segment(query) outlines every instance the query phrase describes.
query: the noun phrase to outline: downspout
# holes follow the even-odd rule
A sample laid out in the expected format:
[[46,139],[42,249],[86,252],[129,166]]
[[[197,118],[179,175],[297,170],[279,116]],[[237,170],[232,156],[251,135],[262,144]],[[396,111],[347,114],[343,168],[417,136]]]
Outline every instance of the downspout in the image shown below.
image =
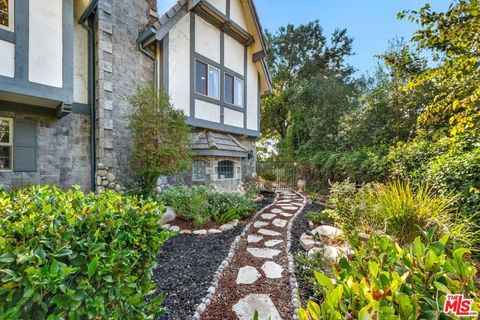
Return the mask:
[[82,16],[79,21],[83,28],[87,30],[88,34],[88,101],[90,109],[90,147],[91,169],[90,176],[91,174],[91,190],[96,191],[96,154],[95,131],[95,65],[94,61],[95,53],[95,36],[94,29],[90,26],[91,16],[96,8],[98,1],[92,1],[91,5],[90,5]]
[[153,79],[154,85],[157,83],[158,79],[156,60],[155,54],[145,48],[145,42],[149,39],[155,34],[156,30],[153,28],[149,28],[141,34],[137,40],[138,47],[140,51],[141,52],[154,62],[154,70]]

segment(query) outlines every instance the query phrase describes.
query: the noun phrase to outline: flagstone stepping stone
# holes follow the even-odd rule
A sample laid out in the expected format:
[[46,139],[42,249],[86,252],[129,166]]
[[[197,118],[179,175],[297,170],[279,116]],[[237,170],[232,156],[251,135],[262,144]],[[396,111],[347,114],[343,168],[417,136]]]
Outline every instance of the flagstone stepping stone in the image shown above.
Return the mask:
[[264,245],[268,247],[273,247],[283,242],[283,240],[269,240],[265,242]]
[[248,235],[247,238],[247,242],[252,243],[256,243],[264,239],[263,238],[262,236]]
[[261,221],[257,221],[254,223],[254,227],[256,228],[260,228],[268,225],[270,223]]
[[266,278],[277,279],[282,277],[283,270],[283,267],[280,265],[272,261],[268,261],[263,264],[261,268],[265,274]]
[[271,212],[277,214],[277,213],[281,213],[284,212],[280,209],[272,209]]
[[260,258],[266,258],[271,259],[279,254],[281,251],[279,250],[267,248],[247,248],[247,251],[255,257]]
[[274,304],[268,295],[264,294],[250,294],[245,297],[239,300],[240,301],[231,308],[236,314],[239,320],[249,320],[253,319],[255,311],[258,311],[259,319],[282,320]]
[[286,210],[296,210],[299,208],[295,206],[283,206],[282,208]]
[[259,232],[258,233],[265,235],[272,236],[279,236],[280,234],[281,233],[272,230],[266,229],[261,229],[257,231]]
[[257,270],[256,268],[250,266],[247,266],[240,268],[236,279],[236,283],[239,284],[251,284],[258,280],[261,276],[261,275]]
[[281,228],[285,227],[288,221],[283,219],[276,219],[274,220],[273,220],[272,224],[277,227],[283,227]]
[[264,219],[270,220],[274,218],[276,215],[274,214],[263,214],[260,216]]
[[285,217],[292,217],[292,214],[286,213],[281,213],[279,214]]

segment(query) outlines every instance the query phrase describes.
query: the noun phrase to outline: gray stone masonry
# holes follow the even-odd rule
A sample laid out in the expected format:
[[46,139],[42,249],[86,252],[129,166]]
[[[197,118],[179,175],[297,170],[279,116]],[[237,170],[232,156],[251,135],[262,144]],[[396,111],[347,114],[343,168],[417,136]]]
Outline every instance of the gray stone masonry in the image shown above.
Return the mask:
[[58,186],[67,188],[73,185],[79,185],[81,189],[86,191],[91,189],[90,172],[90,133],[89,116],[76,114],[70,114],[61,119],[46,115],[41,115],[33,113],[16,112],[4,111],[0,110],[0,116],[16,119],[27,119],[37,121],[37,172],[0,172],[0,184],[7,188],[15,188],[23,185],[40,184],[54,184]]
[[128,0],[99,0],[96,25],[96,85],[96,163],[105,165],[116,178],[115,182],[123,186],[131,181],[132,175],[129,159],[131,141],[127,118],[130,113],[128,98],[134,94],[138,86],[153,85],[154,62],[139,51],[136,41],[140,31],[144,29],[149,19],[149,3],[145,0],[134,1]]

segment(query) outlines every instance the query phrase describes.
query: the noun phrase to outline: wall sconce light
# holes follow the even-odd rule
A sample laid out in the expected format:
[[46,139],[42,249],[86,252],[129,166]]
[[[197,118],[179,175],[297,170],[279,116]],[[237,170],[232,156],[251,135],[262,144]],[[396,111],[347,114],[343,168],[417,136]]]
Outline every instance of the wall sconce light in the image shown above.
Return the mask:
[[254,154],[253,150],[250,150],[247,155],[249,160],[253,159],[254,158]]

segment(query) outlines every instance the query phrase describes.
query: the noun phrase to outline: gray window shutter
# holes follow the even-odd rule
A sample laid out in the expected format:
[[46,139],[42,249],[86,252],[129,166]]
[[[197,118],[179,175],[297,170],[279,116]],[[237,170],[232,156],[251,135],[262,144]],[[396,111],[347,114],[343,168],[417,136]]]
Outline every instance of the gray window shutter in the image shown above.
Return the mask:
[[37,123],[36,121],[21,119],[15,119],[14,123],[13,138],[14,152],[13,156],[14,164],[14,171],[21,172],[33,172],[37,171]]

